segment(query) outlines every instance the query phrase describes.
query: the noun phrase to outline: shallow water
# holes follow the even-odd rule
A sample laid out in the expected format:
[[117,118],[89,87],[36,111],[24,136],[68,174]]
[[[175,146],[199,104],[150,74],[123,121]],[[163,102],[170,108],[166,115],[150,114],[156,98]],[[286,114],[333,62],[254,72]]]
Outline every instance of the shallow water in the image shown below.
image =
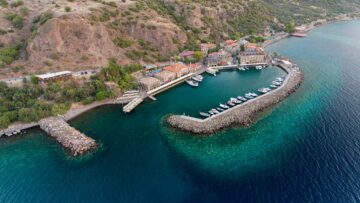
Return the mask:
[[148,101],[141,105],[131,115],[122,115],[122,106],[108,106],[96,109],[74,120],[71,124],[101,144],[101,148],[95,153],[83,158],[72,158],[52,139],[46,136],[39,130],[32,130],[24,135],[8,139],[2,139],[0,145],[0,202],[192,202],[360,202],[360,147],[360,88],[360,21],[352,21],[331,24],[310,32],[306,39],[287,39],[268,47],[269,51],[276,51],[293,59],[303,69],[305,80],[299,90],[284,101],[265,113],[255,125],[245,129],[233,128],[209,137],[200,137],[174,130],[164,125],[163,118],[170,113],[196,115],[201,111],[205,111],[232,97],[269,85],[273,79],[284,74],[280,69],[274,67],[260,71],[231,71],[223,72],[217,77],[206,76],[200,88],[192,88],[185,84],[157,96],[158,101]]

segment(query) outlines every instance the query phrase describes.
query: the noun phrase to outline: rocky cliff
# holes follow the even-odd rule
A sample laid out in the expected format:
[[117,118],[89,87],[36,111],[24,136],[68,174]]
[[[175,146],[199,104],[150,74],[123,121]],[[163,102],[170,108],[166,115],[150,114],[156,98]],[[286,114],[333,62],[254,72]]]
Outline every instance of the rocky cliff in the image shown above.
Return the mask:
[[[150,63],[169,59],[170,56],[184,49],[196,49],[201,42],[219,42],[224,39],[233,38],[250,34],[268,34],[270,30],[281,30],[286,22],[294,21],[300,23],[304,23],[319,18],[330,18],[334,15],[343,12],[358,11],[359,1],[339,0],[329,2],[321,0],[316,2],[302,1],[260,0],[221,0],[210,1],[196,0],[192,1],[178,0],[124,0],[120,1],[102,0],[80,0],[76,1],[60,0],[55,1],[41,0],[0,0],[0,77],[9,77],[19,75],[59,70],[63,69],[74,70],[102,67],[107,63],[108,58],[115,58],[120,64],[135,63]],[[11,54],[9,59],[9,49]]]

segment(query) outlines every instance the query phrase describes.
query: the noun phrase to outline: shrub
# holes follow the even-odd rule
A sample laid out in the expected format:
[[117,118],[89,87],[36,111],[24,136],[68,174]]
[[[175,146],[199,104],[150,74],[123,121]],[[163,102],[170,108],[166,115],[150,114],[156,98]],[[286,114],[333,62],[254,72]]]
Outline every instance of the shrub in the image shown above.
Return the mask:
[[7,13],[5,17],[5,19],[9,20],[10,22],[11,20],[12,25],[17,28],[21,29],[23,26],[23,21],[24,21],[23,17],[22,17],[15,13]]
[[65,12],[70,12],[71,10],[71,8],[67,6],[65,8]]
[[12,7],[16,7],[20,6],[24,4],[22,0],[17,0],[13,2],[9,5]]
[[113,40],[114,44],[118,46],[118,47],[125,48],[126,48],[132,45],[133,43],[133,41],[132,40],[127,38],[123,38],[117,37],[117,38]]
[[9,65],[10,64],[17,59],[18,59],[19,53],[19,49],[16,47],[5,47],[0,49],[0,67],[5,65]]
[[27,7],[23,6],[22,6],[19,11],[20,11],[20,14],[24,16],[28,15],[29,13],[29,9]]
[[0,0],[0,6],[3,7],[7,7],[8,5],[8,4],[7,0]]

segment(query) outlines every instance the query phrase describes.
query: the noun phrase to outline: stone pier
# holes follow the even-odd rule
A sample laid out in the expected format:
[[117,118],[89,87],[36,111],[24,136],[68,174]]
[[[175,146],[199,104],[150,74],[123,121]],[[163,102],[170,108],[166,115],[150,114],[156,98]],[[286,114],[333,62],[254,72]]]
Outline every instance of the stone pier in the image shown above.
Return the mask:
[[67,149],[68,149],[73,156],[83,155],[85,153],[97,147],[95,140],[85,135],[69,125],[62,117],[51,117],[40,120],[39,123],[40,128],[53,137],[61,144]]
[[278,66],[283,69],[288,73],[286,78],[282,85],[275,90],[244,103],[229,109],[219,114],[206,119],[199,119],[191,117],[180,115],[175,115],[169,116],[166,120],[169,125],[175,128],[185,131],[191,132],[197,134],[211,134],[233,125],[242,125],[246,126],[250,125],[253,121],[256,113],[274,105],[280,102],[296,90],[300,85],[303,79],[303,75],[300,69],[295,65],[290,66],[292,67],[282,66]]

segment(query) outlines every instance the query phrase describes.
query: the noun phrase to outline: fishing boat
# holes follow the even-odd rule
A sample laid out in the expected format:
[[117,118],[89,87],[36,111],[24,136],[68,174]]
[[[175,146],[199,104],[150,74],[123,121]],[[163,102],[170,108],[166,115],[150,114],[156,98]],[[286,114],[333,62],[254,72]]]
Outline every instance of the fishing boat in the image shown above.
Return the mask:
[[219,111],[215,109],[211,109],[211,111],[215,114],[219,114],[220,112]]
[[203,117],[207,118],[211,116],[210,114],[203,112],[198,113]]
[[265,90],[265,88],[261,88],[257,90],[259,91],[257,92],[263,93],[264,94],[268,92],[268,91]]
[[197,76],[192,77],[192,81],[193,80],[197,82],[202,82],[203,81],[203,77],[201,75],[197,75]]
[[255,68],[258,70],[260,70],[264,67],[260,66],[257,66]]
[[193,87],[198,87],[199,85],[199,83],[195,81],[191,80],[187,80],[186,83]]
[[211,115],[210,116],[214,115],[214,112],[211,110],[207,112]]
[[283,82],[285,80],[281,77],[278,77],[278,79],[277,77],[275,81]]
[[220,102],[219,106],[224,109],[229,109],[229,106],[228,106],[224,104],[221,104]]
[[248,94],[245,94],[245,98],[249,99],[253,99],[254,98],[250,93],[246,93]]
[[277,88],[277,86],[272,84],[272,85],[269,86],[272,88]]
[[220,112],[223,112],[224,110],[225,109],[218,107],[219,108],[215,108]]
[[228,101],[227,104],[232,107],[236,105],[231,101]]
[[230,98],[230,101],[236,104],[240,104],[243,102],[241,101],[236,98]]
[[247,100],[247,99],[241,96],[238,96],[237,99],[239,99],[241,101],[246,102]]
[[238,69],[238,70],[243,71],[245,71],[245,68],[241,67],[239,68]]

